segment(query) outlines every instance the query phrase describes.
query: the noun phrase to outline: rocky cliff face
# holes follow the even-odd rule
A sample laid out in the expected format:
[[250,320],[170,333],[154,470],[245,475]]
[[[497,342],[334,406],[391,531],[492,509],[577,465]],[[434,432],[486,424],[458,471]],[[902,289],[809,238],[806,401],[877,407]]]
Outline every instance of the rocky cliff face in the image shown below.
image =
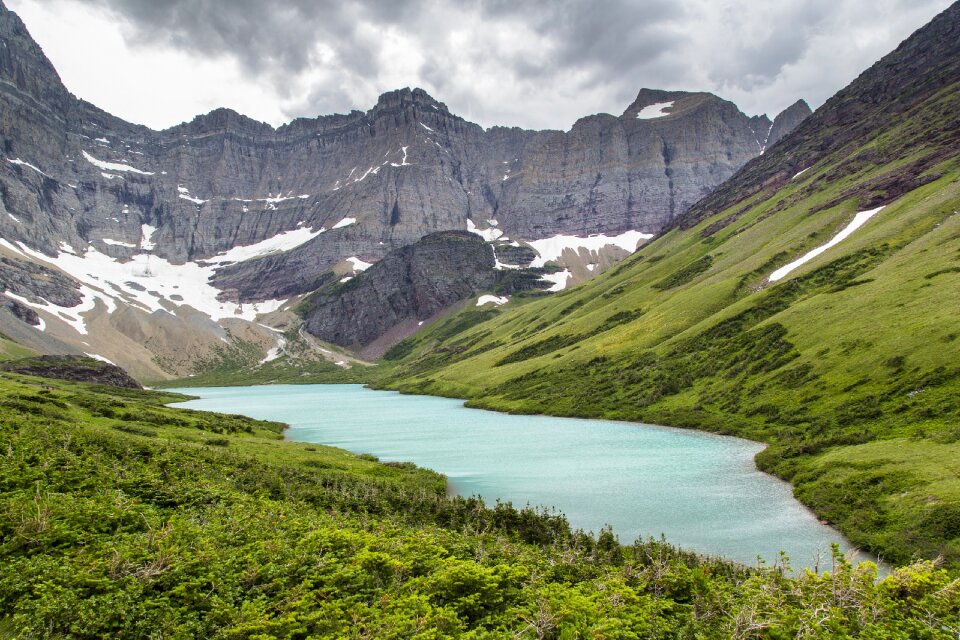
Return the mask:
[[801,99],[796,102],[779,114],[775,118],[771,125],[764,145],[764,149],[771,147],[782,138],[792,131],[812,113],[811,109],[805,101]]
[[325,286],[307,298],[302,305],[306,329],[312,334],[329,342],[358,349],[367,346],[404,321],[424,321],[452,304],[492,289],[497,279],[493,249],[478,236],[465,232],[441,232],[426,236],[418,242],[393,252],[359,275]]
[[0,238],[8,258],[50,262],[73,277],[82,302],[60,308],[79,329],[84,311],[112,314],[117,305],[146,313],[166,312],[182,319],[195,310],[216,322],[235,317],[250,320],[324,284],[320,275],[353,259],[372,262],[435,231],[468,229],[525,242],[555,236],[617,235],[630,230],[657,233],[763,149],[770,131],[768,118],[747,118],[733,104],[709,94],[643,90],[623,114],[586,116],[566,132],[496,127],[486,130],[461,118],[420,89],[386,92],[369,111],[296,120],[277,129],[223,108],[160,132],[122,121],[71,95],[16,15],[0,5]]

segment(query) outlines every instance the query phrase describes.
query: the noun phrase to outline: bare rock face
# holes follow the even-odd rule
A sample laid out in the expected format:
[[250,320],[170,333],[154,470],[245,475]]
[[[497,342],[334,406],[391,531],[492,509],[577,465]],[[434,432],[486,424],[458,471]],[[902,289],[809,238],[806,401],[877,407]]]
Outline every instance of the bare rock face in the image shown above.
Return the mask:
[[132,378],[121,368],[115,365],[84,356],[62,355],[48,355],[13,361],[0,366],[3,370],[24,375],[84,382],[125,388],[142,389],[141,385]]
[[301,307],[307,331],[323,340],[351,348],[360,348],[368,345],[405,320],[425,320],[452,304],[492,288],[498,279],[492,247],[478,236],[470,233],[453,231],[430,234],[419,241],[391,253],[364,272],[346,281],[329,284],[305,299]]
[[772,124],[765,144],[765,148],[771,147],[782,138],[796,128],[805,119],[812,114],[810,107],[802,98],[776,116]]
[[61,307],[73,307],[79,305],[82,301],[79,284],[60,272],[31,262],[0,257],[0,292],[6,292],[31,301],[45,300]]

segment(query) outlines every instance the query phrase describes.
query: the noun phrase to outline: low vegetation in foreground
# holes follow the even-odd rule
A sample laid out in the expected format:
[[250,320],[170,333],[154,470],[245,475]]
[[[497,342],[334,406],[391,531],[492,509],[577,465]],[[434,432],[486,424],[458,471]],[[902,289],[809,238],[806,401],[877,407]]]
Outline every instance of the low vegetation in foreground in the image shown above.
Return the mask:
[[956,638],[960,628],[960,582],[928,560],[898,570],[879,582],[870,562],[852,568],[839,555],[824,560],[825,573],[790,577],[783,564],[751,569],[681,551],[660,540],[621,545],[608,530],[596,536],[570,531],[563,516],[500,504],[487,508],[479,500],[447,497],[443,477],[409,464],[387,464],[332,448],[281,441],[281,424],[164,407],[181,396],[0,373],[0,637],[259,638],[786,638]]

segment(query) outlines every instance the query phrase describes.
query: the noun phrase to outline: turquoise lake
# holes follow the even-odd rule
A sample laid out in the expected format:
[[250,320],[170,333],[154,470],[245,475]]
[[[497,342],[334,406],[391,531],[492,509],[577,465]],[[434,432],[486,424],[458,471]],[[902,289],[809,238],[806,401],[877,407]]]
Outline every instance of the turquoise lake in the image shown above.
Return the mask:
[[360,385],[278,385],[268,386],[174,389],[200,398],[176,406],[244,415],[288,423],[288,440],[331,445],[359,453],[372,453],[384,461],[409,461],[447,475],[452,489],[462,495],[480,495],[490,503],[496,500],[551,507],[563,512],[573,527],[595,532],[608,523],[625,544],[639,537],[666,535],[668,542],[693,550],[756,565],[758,555],[771,562],[782,549],[795,569],[812,565],[817,555],[828,560],[831,542],[849,546],[837,532],[821,523],[792,496],[790,485],[756,469],[752,458],[764,445],[740,439],[672,428],[631,423],[536,416],[516,416],[465,408],[460,400],[369,390]]

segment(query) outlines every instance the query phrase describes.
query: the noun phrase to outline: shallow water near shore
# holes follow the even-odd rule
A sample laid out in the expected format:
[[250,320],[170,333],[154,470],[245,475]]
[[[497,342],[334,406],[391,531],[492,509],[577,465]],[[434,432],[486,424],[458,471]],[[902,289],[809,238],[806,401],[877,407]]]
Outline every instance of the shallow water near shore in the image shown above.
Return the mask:
[[201,397],[176,406],[231,413],[288,423],[288,440],[324,444],[378,456],[383,461],[410,461],[448,476],[452,490],[462,495],[480,495],[492,504],[496,500],[551,507],[563,512],[573,527],[595,532],[608,524],[625,544],[639,537],[665,535],[670,544],[756,566],[758,556],[770,563],[784,550],[795,569],[814,565],[817,558],[828,565],[831,542],[849,548],[839,533],[822,523],[792,496],[790,485],[756,469],[752,458],[764,445],[742,439],[673,428],[612,421],[513,415],[465,408],[460,400],[369,390],[360,385],[277,385],[271,386],[171,389]]

